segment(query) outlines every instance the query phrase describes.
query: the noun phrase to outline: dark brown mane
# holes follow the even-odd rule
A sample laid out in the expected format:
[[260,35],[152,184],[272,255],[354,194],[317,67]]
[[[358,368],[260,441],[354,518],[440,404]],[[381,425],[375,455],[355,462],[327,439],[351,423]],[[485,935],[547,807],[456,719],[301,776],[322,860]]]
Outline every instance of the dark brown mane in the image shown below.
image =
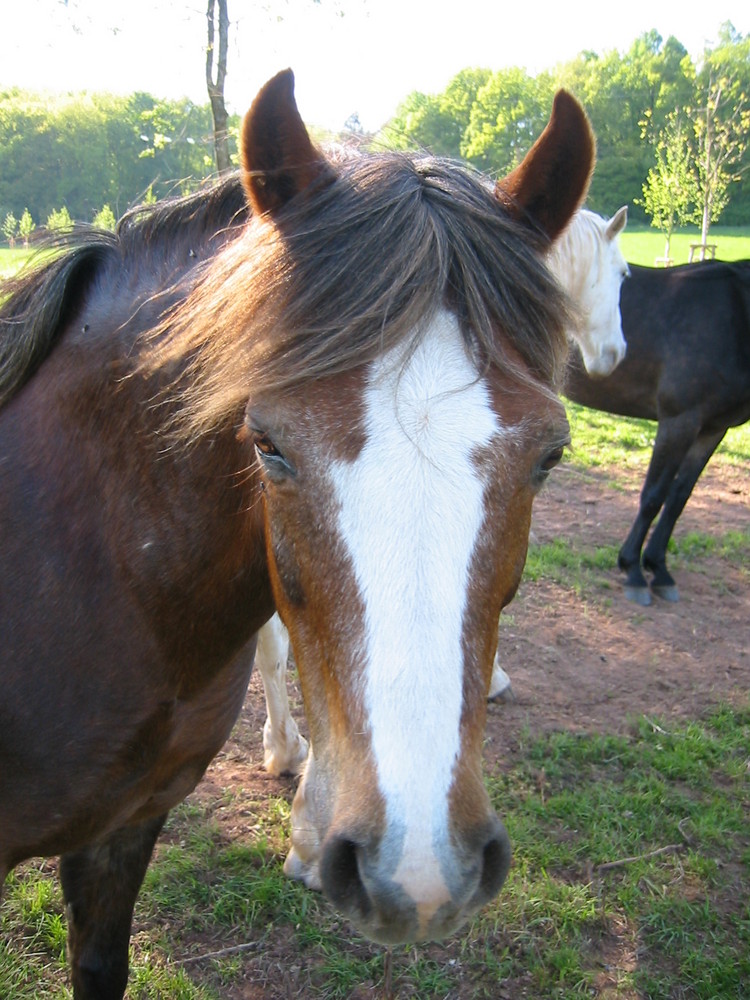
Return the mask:
[[247,208],[238,175],[192,195],[134,208],[120,220],[115,234],[82,224],[63,234],[45,234],[37,243],[35,258],[17,274],[0,283],[0,407],[7,403],[32,375],[52,350],[66,322],[83,300],[92,283],[111,270],[113,280],[125,275],[131,285],[139,281],[152,292],[164,289],[183,273],[225,243],[229,232],[246,220]]
[[337,180],[291,201],[273,224],[258,218],[207,266],[201,281],[156,333],[148,367],[189,360],[182,400],[183,432],[193,437],[234,415],[253,384],[271,392],[314,378],[347,370],[365,363],[411,335],[418,336],[437,309],[446,306],[458,316],[467,342],[481,363],[511,369],[521,378],[531,376],[553,387],[567,352],[563,323],[565,302],[542,262],[528,232],[507,215],[479,175],[450,161],[396,154],[349,158],[335,165]]

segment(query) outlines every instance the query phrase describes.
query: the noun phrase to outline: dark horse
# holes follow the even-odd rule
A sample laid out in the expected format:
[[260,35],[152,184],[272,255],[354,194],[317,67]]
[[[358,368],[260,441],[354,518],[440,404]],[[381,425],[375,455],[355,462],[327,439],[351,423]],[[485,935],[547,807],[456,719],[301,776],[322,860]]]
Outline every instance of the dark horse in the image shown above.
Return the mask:
[[[678,600],[678,590],[666,564],[666,549],[675,525],[699,477],[729,427],[740,425],[750,418],[750,261],[731,263],[711,261],[664,269],[631,266],[631,275],[622,286],[620,303],[623,333],[628,347],[625,358],[609,377],[590,379],[578,358],[569,368],[564,392],[571,400],[606,412],[658,421],[658,428],[637,517],[619,553],[618,564],[627,575],[625,586],[628,597],[644,605],[651,600],[643,569],[652,574],[651,591],[667,599]],[[660,517],[640,558],[649,528],[661,509]]]
[[132,909],[166,812],[192,790],[228,735],[243,703],[257,631],[277,607],[292,636],[324,801],[311,815],[320,849],[324,892],[366,935],[387,943],[449,934],[501,888],[511,858],[507,836],[480,779],[484,713],[500,608],[512,598],[524,564],[532,499],[565,447],[568,425],[556,391],[567,353],[564,300],[542,261],[584,197],[593,161],[593,139],[583,111],[565,92],[556,98],[550,123],[522,165],[492,191],[483,178],[447,160],[396,155],[327,158],[312,145],[296,108],[290,71],[266,84],[243,122],[241,177],[176,203],[129,214],[114,235],[71,236],[41,267],[10,282],[0,310],[0,885],[10,868],[30,856],[59,854],[75,1000],[114,1000],[125,992]]

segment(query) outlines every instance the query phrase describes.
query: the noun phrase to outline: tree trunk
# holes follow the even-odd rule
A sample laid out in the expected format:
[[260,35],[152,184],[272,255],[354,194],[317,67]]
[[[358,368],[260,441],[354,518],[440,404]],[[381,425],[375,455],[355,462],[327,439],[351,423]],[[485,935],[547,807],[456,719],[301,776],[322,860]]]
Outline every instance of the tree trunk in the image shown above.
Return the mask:
[[215,45],[215,14],[216,0],[207,0],[208,42],[206,52],[206,83],[211,106],[214,126],[214,140],[216,167],[220,176],[231,170],[228,141],[228,116],[224,100],[224,89],[226,73],[229,25],[227,0],[218,0],[218,57]]

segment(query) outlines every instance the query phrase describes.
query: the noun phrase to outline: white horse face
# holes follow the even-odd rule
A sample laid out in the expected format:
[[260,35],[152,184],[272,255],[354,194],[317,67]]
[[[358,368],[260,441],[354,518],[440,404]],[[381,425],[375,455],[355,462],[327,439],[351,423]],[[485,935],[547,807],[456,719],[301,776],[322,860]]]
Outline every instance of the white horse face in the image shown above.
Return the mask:
[[571,298],[574,307],[573,324],[569,330],[569,336],[579,346],[588,375],[601,377],[609,375],[625,356],[626,344],[622,331],[619,303],[622,282],[629,274],[628,265],[620,249],[617,238],[627,223],[627,207],[622,207],[610,221],[586,210],[577,211],[568,229],[550,255],[550,267]]

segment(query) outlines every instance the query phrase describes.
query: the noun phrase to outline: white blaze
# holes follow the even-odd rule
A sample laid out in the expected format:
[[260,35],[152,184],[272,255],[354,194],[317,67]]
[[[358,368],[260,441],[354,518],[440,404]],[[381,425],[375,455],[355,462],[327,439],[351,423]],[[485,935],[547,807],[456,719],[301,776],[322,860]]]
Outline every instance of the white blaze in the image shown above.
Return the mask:
[[372,366],[364,394],[366,443],[356,461],[336,463],[332,473],[340,509],[339,528],[351,558],[365,610],[364,699],[380,790],[386,804],[388,824],[403,837],[387,846],[399,863],[392,877],[415,899],[424,901],[419,911],[424,921],[450,895],[440,873],[440,856],[448,847],[448,795],[460,746],[463,660],[462,633],[471,559],[484,518],[484,482],[472,456],[502,430],[490,405],[489,393],[466,352],[455,317],[441,311],[414,354],[405,361],[399,349]]

